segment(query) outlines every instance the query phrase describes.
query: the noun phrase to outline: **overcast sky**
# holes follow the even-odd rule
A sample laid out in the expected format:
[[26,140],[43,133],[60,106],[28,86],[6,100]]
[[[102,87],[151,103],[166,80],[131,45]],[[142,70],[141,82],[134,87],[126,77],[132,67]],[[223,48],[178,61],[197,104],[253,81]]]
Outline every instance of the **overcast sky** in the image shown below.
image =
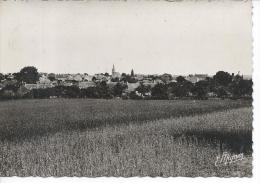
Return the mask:
[[228,0],[208,3],[208,1],[171,3],[163,1],[157,2],[85,2],[37,2],[29,1],[29,3],[22,2],[0,2],[0,72],[6,73],[11,72],[17,72],[24,66],[31,65],[37,67],[40,72],[71,73],[90,73],[111,72],[112,64],[116,64],[116,71],[130,73],[132,67],[136,73],[147,73],[154,74],[158,73],[185,74],[203,73],[214,74],[218,69],[236,73],[239,71],[244,74],[251,74],[252,70],[251,60],[252,56],[251,17],[251,2],[237,2]]

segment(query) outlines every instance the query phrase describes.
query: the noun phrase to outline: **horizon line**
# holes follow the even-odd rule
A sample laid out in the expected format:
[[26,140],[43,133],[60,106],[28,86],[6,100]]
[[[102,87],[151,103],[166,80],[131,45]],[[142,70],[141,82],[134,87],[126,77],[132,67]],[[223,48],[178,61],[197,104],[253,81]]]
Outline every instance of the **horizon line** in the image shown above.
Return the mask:
[[[128,74],[128,73],[130,74],[132,69],[133,69],[135,74],[150,75],[156,75],[171,74],[172,76],[179,75],[188,75],[203,74],[211,76],[215,75],[218,71],[222,71],[227,72],[231,74],[233,73],[236,74],[244,75],[249,76],[253,76],[253,72],[249,74],[250,73],[242,73],[241,71],[233,72],[228,71],[223,69],[215,71],[214,73],[209,73],[203,72],[205,73],[200,72],[186,73],[176,73],[174,74],[170,72],[156,73],[145,73],[135,72],[135,70],[136,69],[132,68],[128,70],[130,71],[128,72],[119,72],[121,75],[123,73]],[[86,72],[61,72],[39,71],[41,70],[37,67],[32,65],[27,65],[29,66],[24,66],[17,71],[15,72],[3,72],[0,68],[0,73],[5,74],[11,74],[15,73],[20,72],[21,69],[25,67],[35,67],[38,71],[38,73],[44,73],[51,74],[49,73],[60,74],[85,74],[85,73],[89,75],[101,74],[104,73],[103,74],[107,73],[111,74],[113,72],[111,72],[113,67],[112,67],[110,72],[104,71],[105,72],[94,72],[90,73]],[[118,72],[117,69],[116,68],[116,72]],[[115,65],[114,63],[112,66]]]

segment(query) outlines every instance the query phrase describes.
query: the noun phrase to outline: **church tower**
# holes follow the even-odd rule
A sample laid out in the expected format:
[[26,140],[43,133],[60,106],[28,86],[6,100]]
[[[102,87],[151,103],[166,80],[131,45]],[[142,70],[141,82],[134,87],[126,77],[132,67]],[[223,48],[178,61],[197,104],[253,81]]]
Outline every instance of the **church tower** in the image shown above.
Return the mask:
[[116,72],[116,70],[114,65],[113,63],[112,72],[112,78],[120,78],[121,76],[119,72]]
[[134,77],[134,70],[132,68],[131,73],[131,77]]
[[115,72],[115,67],[113,63],[112,72],[112,77],[116,71]]

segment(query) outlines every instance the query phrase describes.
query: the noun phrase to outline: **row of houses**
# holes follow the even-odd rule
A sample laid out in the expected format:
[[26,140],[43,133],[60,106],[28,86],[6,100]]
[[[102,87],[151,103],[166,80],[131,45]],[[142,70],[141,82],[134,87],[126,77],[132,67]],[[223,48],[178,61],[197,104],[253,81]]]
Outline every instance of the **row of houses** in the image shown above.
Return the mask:
[[[111,76],[107,76],[99,74],[93,76],[76,74],[74,75],[58,75],[55,79],[51,81],[48,77],[48,75],[41,75],[38,82],[34,84],[30,84],[24,83],[25,88],[29,90],[36,89],[42,89],[49,88],[57,86],[77,86],[81,89],[87,88],[96,86],[96,83],[103,81],[107,82],[108,85],[114,85],[118,82],[114,82],[111,80]],[[154,87],[156,84],[167,82],[165,83],[176,82],[176,78],[169,79],[171,78],[166,74],[161,76],[161,78],[157,78],[155,79],[148,76],[142,75],[137,75],[136,78],[137,83],[127,83],[129,90],[133,90],[138,87],[141,83],[147,86],[150,85],[148,86]],[[186,77],[185,78],[185,79],[193,83],[195,83],[206,78],[208,76],[202,76],[190,75]],[[15,81],[13,80],[7,80],[9,81],[4,81],[0,82],[0,89],[9,84],[15,83]]]
[[[86,74],[65,74],[41,73],[38,81],[34,84],[23,83],[24,88],[28,90],[36,89],[40,89],[51,88],[57,86],[76,86],[81,89],[85,89],[89,87],[94,87],[98,82],[105,81],[109,87],[113,87],[119,81],[124,77],[124,74],[120,74],[118,71],[117,73],[114,64],[110,75],[107,73],[103,74],[103,73],[91,75]],[[136,81],[130,83],[126,82],[128,87],[127,91],[130,92],[135,90],[141,83],[147,86],[153,87],[159,83],[164,83],[177,82],[176,79],[179,76],[174,76],[166,73],[161,75],[154,75],[134,74],[133,69],[130,76]],[[190,75],[183,77],[187,80],[193,83],[206,79],[209,76],[205,74],[193,74],[195,75]],[[0,81],[0,90],[10,82],[15,82],[11,74],[10,77],[5,81]],[[113,81],[117,78],[117,81]]]

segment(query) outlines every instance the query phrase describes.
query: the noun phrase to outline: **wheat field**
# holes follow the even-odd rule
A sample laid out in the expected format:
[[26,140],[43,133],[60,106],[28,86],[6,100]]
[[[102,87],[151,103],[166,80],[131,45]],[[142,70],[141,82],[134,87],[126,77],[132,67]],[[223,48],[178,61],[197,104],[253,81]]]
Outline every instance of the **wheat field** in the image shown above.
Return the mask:
[[[151,101],[93,100],[79,100],[36,100],[16,101],[1,103],[0,110],[1,139],[0,144],[0,176],[85,176],[89,177],[110,176],[124,177],[137,176],[167,177],[172,176],[242,176],[252,176],[252,108],[250,102],[242,101]],[[244,153],[245,159],[227,166],[215,167],[215,158],[224,152],[228,152],[232,154]],[[89,126],[95,123],[102,123],[97,125]]]

